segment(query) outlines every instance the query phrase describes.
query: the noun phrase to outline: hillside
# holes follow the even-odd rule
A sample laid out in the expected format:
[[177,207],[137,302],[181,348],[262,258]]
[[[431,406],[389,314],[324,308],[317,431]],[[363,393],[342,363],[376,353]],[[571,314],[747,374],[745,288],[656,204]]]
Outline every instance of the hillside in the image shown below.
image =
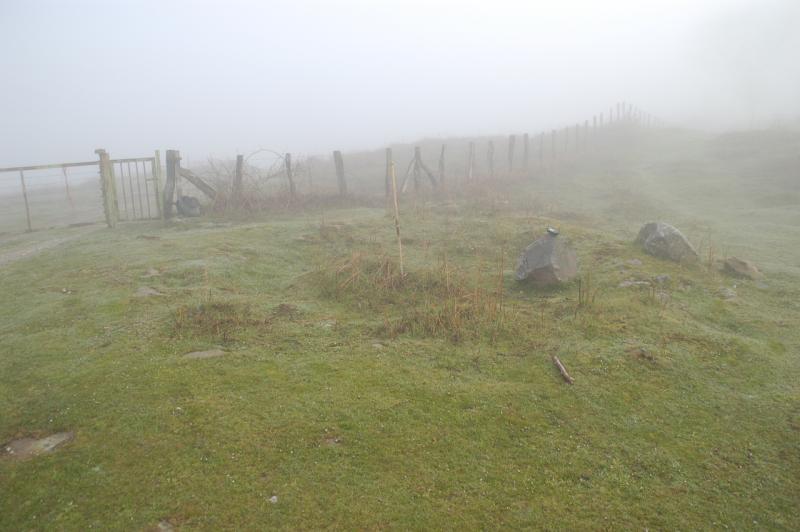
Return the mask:
[[[75,438],[52,452],[23,461],[0,454],[0,529],[54,528],[151,529],[458,529],[501,528],[570,529],[799,529],[800,525],[800,246],[800,134],[788,131],[712,135],[670,130],[626,139],[626,149],[601,149],[553,168],[461,185],[454,176],[449,193],[405,198],[400,208],[406,276],[400,276],[393,221],[382,207],[316,205],[299,212],[273,212],[240,221],[211,217],[165,223],[138,223],[100,230],[0,268],[0,442],[70,431]],[[516,257],[551,225],[578,250],[582,280],[546,290],[514,281]],[[631,241],[642,224],[655,218],[677,225],[700,250],[700,265],[680,265],[648,256]],[[383,185],[383,152],[348,154],[355,187],[380,193]],[[762,281],[734,279],[718,272],[716,260],[733,254],[753,261],[766,273]],[[550,358],[556,355],[576,381],[566,385]],[[398,161],[407,161],[410,148],[394,147]],[[450,175],[463,176],[464,168],[454,161]],[[447,141],[454,155],[465,145]],[[438,153],[432,140],[422,151]]]

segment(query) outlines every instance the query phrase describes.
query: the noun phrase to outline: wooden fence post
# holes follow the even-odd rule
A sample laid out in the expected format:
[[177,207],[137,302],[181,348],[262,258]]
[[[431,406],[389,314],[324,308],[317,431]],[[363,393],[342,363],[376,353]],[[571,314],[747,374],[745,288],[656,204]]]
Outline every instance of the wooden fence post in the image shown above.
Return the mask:
[[234,179],[232,184],[231,197],[234,205],[240,206],[242,197],[243,171],[244,158],[243,155],[237,155],[236,159]]
[[174,204],[174,198],[176,183],[179,173],[180,155],[178,150],[166,150],[166,176],[163,195],[163,202],[164,218],[168,219],[172,217],[172,212]]
[[286,152],[284,159],[287,178],[289,183],[290,195],[291,200],[295,200],[296,194],[296,189],[294,181],[294,177],[293,172],[291,154]]
[[163,192],[161,180],[161,172],[160,151],[155,149],[154,158],[151,169],[153,176],[155,187],[156,202],[159,216],[159,218],[164,218],[163,199]]
[[546,136],[545,132],[541,132],[540,134],[539,151],[539,166],[542,167],[544,166],[544,162],[545,140],[545,136]]
[[523,168],[526,172],[529,168],[529,134],[525,133],[523,136]]
[[27,231],[30,232],[32,231],[31,218],[30,213],[29,204],[23,170],[19,170],[22,192],[25,206],[27,225]]
[[516,135],[510,135],[508,141],[508,172],[510,176],[513,171],[514,156],[516,141]]
[[334,159],[337,177],[338,186],[340,195],[343,196],[347,195],[347,183],[346,185],[344,166],[343,159],[341,151],[337,151],[339,150],[333,152]]
[[393,161],[392,148],[388,146],[385,151],[385,199],[388,207],[392,197],[392,169]]
[[118,210],[116,201],[116,189],[109,156],[107,152],[103,149],[94,150],[100,161],[98,162],[105,219],[109,228],[114,228],[118,220]]

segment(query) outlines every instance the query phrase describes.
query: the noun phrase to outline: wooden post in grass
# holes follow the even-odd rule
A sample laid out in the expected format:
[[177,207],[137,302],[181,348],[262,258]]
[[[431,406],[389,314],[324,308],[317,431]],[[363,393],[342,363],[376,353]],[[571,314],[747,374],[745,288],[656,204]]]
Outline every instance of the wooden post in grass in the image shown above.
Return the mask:
[[27,231],[30,232],[32,231],[31,217],[30,214],[29,203],[27,193],[26,185],[24,177],[24,170],[19,170],[22,192],[25,206],[27,225]]
[[513,171],[514,157],[515,148],[516,142],[516,135],[509,135],[508,144],[508,174],[511,175]]
[[529,168],[529,134],[525,133],[523,136],[523,169],[527,172]]
[[286,153],[284,157],[285,169],[289,185],[290,197],[291,200],[294,201],[296,197],[296,190],[292,165],[292,159],[290,153]]
[[175,201],[174,200],[175,189],[179,173],[180,155],[178,150],[166,150],[166,176],[163,195],[163,200],[164,218],[168,219],[172,217],[172,213]]
[[116,189],[109,154],[103,149],[98,149],[94,151],[98,156],[98,163],[105,219],[109,228],[114,228],[118,220],[118,210],[116,200]]
[[160,151],[155,149],[151,170],[155,187],[156,202],[158,211],[159,218],[163,219],[164,215],[162,191],[161,176],[162,178],[161,172]]
[[545,132],[541,132],[540,134],[539,151],[539,166],[542,167],[544,166],[544,162],[545,140],[545,136],[546,136]]
[[387,207],[389,206],[391,201],[392,195],[392,169],[393,161],[392,148],[388,146],[385,151],[385,199]]
[[589,141],[588,142],[589,136],[589,122],[587,118],[584,123],[584,128],[582,148],[584,151],[589,148],[588,147]]
[[401,234],[399,216],[399,209],[397,195],[397,189],[395,167],[394,163],[392,160],[390,164],[391,184],[394,209],[394,218],[399,254],[400,273],[402,278],[404,275],[404,270],[403,255]]
[[237,206],[241,205],[242,196],[243,174],[244,155],[237,155],[236,160],[234,177],[231,192],[231,197],[233,205]]
[[334,160],[336,171],[338,187],[340,196],[347,196],[347,183],[346,185],[344,166],[343,159],[341,151],[338,150],[333,152]]

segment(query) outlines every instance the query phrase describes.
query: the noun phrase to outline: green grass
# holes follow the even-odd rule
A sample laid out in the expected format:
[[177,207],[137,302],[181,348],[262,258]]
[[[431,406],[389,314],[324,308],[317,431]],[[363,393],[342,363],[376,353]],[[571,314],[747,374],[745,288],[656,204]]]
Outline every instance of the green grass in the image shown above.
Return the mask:
[[[162,520],[190,529],[446,529],[513,528],[578,529],[798,529],[800,496],[800,292],[790,240],[768,261],[766,285],[729,279],[704,266],[684,267],[643,255],[629,240],[650,212],[605,211],[618,197],[604,196],[598,184],[561,184],[525,183],[445,204],[405,205],[402,220],[408,279],[396,283],[381,267],[397,268],[393,221],[380,209],[352,209],[279,216],[249,223],[226,224],[203,220],[167,225],[139,223],[101,231],[0,270],[0,442],[22,435],[74,430],[75,440],[54,453],[23,462],[0,459],[0,529],[149,529]],[[598,290],[594,300],[579,307],[577,283],[545,291],[513,282],[516,254],[549,224],[557,224],[578,250],[584,280]],[[647,279],[669,274],[666,304],[646,290],[617,287],[625,279]],[[218,347],[229,353],[220,359],[183,360],[184,353]],[[549,358],[557,354],[576,381],[565,385]],[[706,208],[689,211],[703,219],[725,209],[710,199]],[[739,298],[723,302],[715,291],[735,283]],[[740,249],[761,249],[752,233],[743,233]],[[166,296],[134,297],[140,286],[151,286]],[[773,217],[784,239],[794,230]],[[141,278],[150,267],[162,271],[159,277]],[[657,203],[649,188],[640,191],[645,200]],[[633,172],[614,179],[639,179]]]

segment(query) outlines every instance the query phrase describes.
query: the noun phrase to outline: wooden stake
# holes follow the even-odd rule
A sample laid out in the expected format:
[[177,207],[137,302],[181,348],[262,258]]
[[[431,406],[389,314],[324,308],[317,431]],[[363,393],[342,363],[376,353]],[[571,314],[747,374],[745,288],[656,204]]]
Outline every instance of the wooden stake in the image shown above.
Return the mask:
[[559,371],[564,380],[569,384],[574,384],[574,380],[568,373],[566,369],[557,356],[553,355],[552,359]]
[[103,149],[98,149],[94,151],[98,156],[99,160],[98,164],[99,168],[101,189],[103,197],[104,212],[107,224],[109,228],[113,228],[116,224],[119,218],[115,184],[112,165],[108,153]]
[[527,171],[529,168],[529,134],[526,132],[523,136],[523,169]]
[[20,177],[23,197],[26,211],[27,229],[28,233],[32,231],[31,217],[30,214],[29,204],[23,170],[19,170]]
[[243,169],[244,159],[243,155],[237,155],[236,160],[234,179],[232,186],[232,191],[231,195],[235,205],[240,206],[241,202],[243,175]]
[[339,194],[343,196],[347,195],[347,186],[345,178],[344,166],[343,159],[341,151],[338,150],[333,152],[336,171],[339,190]]
[[172,217],[172,212],[174,205],[174,198],[176,183],[178,176],[179,170],[178,170],[180,155],[177,150],[166,150],[166,176],[163,195],[163,202],[164,218],[168,219]]
[[286,173],[289,184],[290,193],[290,197],[292,201],[296,198],[296,189],[294,181],[294,176],[293,172],[291,154],[286,152],[284,161]]
[[401,235],[399,217],[399,209],[397,195],[397,190],[395,168],[394,162],[392,160],[390,164],[391,181],[394,210],[394,219],[397,239],[399,252],[399,260],[401,277],[404,277],[404,265],[403,256]]
[[156,196],[156,200],[159,216],[159,217],[163,219],[164,215],[162,191],[161,178],[161,174],[160,153],[158,149],[154,153],[154,157],[151,168],[156,190],[155,192]]
[[385,198],[387,206],[388,207],[392,194],[391,173],[392,163],[393,159],[392,152],[392,148],[387,147],[385,151]]

